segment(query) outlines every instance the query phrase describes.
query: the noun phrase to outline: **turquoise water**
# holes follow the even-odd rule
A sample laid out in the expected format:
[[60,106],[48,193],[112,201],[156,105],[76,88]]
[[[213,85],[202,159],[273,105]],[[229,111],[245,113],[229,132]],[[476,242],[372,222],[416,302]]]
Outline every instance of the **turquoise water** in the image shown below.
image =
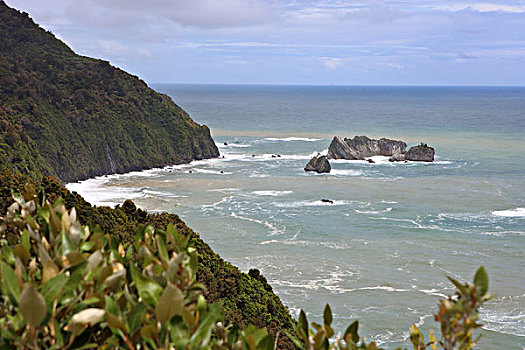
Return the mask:
[[[363,334],[389,348],[400,345],[408,347],[408,330],[414,322],[426,331],[440,327],[433,319],[438,298],[453,291],[444,274],[470,281],[477,267],[484,264],[490,274],[490,290],[498,296],[480,312],[485,327],[479,349],[523,349],[525,343],[525,88],[412,88],[390,87],[314,87],[159,85],[157,89],[168,94],[196,120],[209,126],[224,158],[122,175],[111,175],[68,185],[94,204],[114,205],[129,197],[146,210],[176,212],[223,257],[246,271],[251,268],[259,268],[294,315],[301,308],[307,309],[312,320],[321,320],[324,303],[329,302],[335,314],[336,327],[340,330],[356,318],[360,320]],[[354,161],[332,161],[333,172],[325,175],[306,173],[302,170],[312,155],[325,151],[334,135],[349,136],[360,135],[401,139],[412,145],[424,141],[437,149],[436,163],[390,163],[384,158],[375,158],[376,164]],[[333,200],[334,204],[320,202],[325,198]]]

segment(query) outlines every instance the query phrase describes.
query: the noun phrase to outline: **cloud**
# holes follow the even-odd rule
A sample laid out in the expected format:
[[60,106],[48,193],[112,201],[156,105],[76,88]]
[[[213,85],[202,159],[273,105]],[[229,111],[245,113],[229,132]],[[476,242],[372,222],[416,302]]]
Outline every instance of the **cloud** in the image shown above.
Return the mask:
[[345,60],[341,58],[331,57],[318,57],[318,59],[321,63],[324,66],[329,69],[337,69],[343,64]]
[[487,12],[518,13],[525,13],[525,6],[521,5],[509,5],[505,4],[485,3],[472,3],[464,4],[458,3],[460,4],[438,4],[429,6],[429,8],[445,11],[455,12],[468,10],[480,12],[484,13]]
[[385,62],[380,65],[395,69],[401,71],[405,70],[405,66],[401,64],[390,62]]
[[203,28],[224,28],[257,25],[271,21],[275,14],[271,5],[263,0],[147,0],[116,0],[108,1],[86,0],[70,0],[67,13],[76,21],[109,26],[130,25],[128,24],[142,25],[146,22],[153,23],[167,21],[171,21],[184,26],[191,26]]

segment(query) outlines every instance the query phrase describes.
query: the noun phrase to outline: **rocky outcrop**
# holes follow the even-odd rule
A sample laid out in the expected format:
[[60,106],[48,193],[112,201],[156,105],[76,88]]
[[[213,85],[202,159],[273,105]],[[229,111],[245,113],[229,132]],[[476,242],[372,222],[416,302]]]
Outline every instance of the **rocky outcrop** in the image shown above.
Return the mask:
[[404,156],[405,160],[414,161],[433,162],[434,160],[435,152],[434,148],[430,147],[426,143],[421,143],[420,145],[412,147],[406,152]]
[[363,160],[367,157],[378,156],[391,156],[395,154],[400,154],[404,153],[407,146],[405,142],[397,140],[382,138],[378,140],[372,139],[365,136],[355,136],[353,139],[343,138],[336,136],[331,143],[328,150],[328,159],[335,159]]
[[405,155],[403,154],[393,154],[388,160],[391,162],[405,161]]
[[304,169],[306,171],[314,171],[318,173],[328,173],[331,171],[331,167],[329,162],[327,156],[323,156],[319,155],[314,157],[308,162],[308,163]]

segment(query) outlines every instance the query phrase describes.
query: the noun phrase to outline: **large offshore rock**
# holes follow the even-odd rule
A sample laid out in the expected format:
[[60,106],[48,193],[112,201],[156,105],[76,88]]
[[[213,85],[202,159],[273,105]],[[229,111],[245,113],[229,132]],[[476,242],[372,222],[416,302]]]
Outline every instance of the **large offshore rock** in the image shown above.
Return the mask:
[[397,140],[393,140],[384,138],[377,140],[369,138],[365,136],[355,136],[353,139],[343,138],[335,136],[330,145],[328,151],[328,159],[335,159],[363,160],[367,157],[378,156],[391,156],[394,154],[400,154],[404,153],[407,146],[405,142]]
[[411,161],[415,161],[432,162],[434,161],[435,149],[431,147],[424,143],[419,144],[421,145],[411,147],[405,154],[405,159]]
[[306,171],[314,171],[318,173],[328,173],[331,171],[331,167],[329,162],[327,158],[327,156],[323,156],[320,155],[313,157],[308,163],[304,169]]

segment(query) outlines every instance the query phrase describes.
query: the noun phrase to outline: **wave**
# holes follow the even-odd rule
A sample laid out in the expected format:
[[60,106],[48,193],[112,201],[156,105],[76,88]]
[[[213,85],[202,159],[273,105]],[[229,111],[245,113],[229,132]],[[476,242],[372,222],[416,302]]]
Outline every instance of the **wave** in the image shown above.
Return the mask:
[[282,141],[287,142],[296,141],[300,141],[311,142],[320,141],[323,139],[316,138],[296,137],[289,137],[281,138],[269,137],[271,138],[266,138],[263,140],[272,141]]
[[247,161],[258,162],[264,161],[287,160],[307,160],[311,159],[311,155],[293,154],[283,154],[271,153],[269,154],[264,154],[244,155],[239,157],[236,159],[243,161]]
[[270,234],[271,236],[283,233],[283,230],[278,228],[271,223],[267,221],[260,220],[242,216],[232,212],[230,216],[238,219],[247,221],[255,223],[262,225],[266,227],[270,230]]
[[356,209],[355,212],[365,214],[378,214],[392,211],[393,208],[389,207],[384,210],[360,210]]
[[324,206],[342,206],[351,204],[351,202],[342,200],[334,200],[330,203],[331,202],[324,202],[321,200],[302,200],[304,201],[299,201],[279,203],[275,203],[275,206],[285,208],[309,207]]
[[506,210],[493,211],[492,214],[496,216],[505,217],[525,217],[525,208],[520,208],[522,207],[518,208]]
[[334,176],[338,177],[349,176],[360,176],[364,174],[363,172],[355,170],[347,169],[332,169],[329,173],[325,173],[321,174],[313,173],[313,175],[318,176]]
[[293,191],[283,191],[269,190],[265,190],[263,191],[254,191],[251,193],[261,196],[281,196],[293,193]]
[[233,143],[229,143],[226,145],[223,144],[225,143],[216,143],[216,146],[219,148],[226,148],[230,147],[239,148],[247,148],[253,146],[250,144],[243,144]]
[[206,191],[211,192],[219,192],[223,193],[232,192],[238,192],[242,190],[238,188],[222,188],[220,189],[210,189]]
[[229,175],[233,173],[231,172],[221,171],[217,170],[205,169],[195,168],[191,170],[196,173],[209,174],[225,175]]

